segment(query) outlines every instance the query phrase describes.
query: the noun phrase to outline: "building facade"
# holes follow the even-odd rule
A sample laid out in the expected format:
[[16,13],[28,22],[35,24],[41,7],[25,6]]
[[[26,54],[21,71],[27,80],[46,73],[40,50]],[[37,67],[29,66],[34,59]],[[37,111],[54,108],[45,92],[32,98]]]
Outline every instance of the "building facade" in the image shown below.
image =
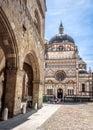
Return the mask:
[[74,42],[73,38],[66,34],[64,34],[64,29],[62,23],[61,23],[59,27],[59,34],[55,35],[54,37],[49,40],[51,41],[46,41],[45,48],[45,84],[44,95],[48,97],[54,97],[63,99],[67,97],[68,98],[72,97],[83,98],[88,98],[92,97],[92,77],[92,73],[90,68],[88,72],[86,69],[87,69],[85,61],[79,56],[78,49]]
[[38,108],[42,107],[42,97],[44,82],[44,72],[43,68],[44,64],[44,40],[45,22],[45,18],[46,4],[45,0],[0,0],[0,113],[1,111],[1,114],[5,107],[7,107],[9,112],[9,116],[11,117],[21,112],[21,107],[23,102],[27,102],[31,103],[30,105],[33,109],[36,103]]

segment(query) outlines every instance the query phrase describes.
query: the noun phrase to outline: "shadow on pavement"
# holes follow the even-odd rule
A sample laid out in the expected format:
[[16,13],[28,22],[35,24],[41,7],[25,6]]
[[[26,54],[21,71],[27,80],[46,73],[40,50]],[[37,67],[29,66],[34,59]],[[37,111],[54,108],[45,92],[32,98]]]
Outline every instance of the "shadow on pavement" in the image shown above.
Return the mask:
[[37,111],[33,110],[25,114],[21,114],[15,117],[11,118],[6,121],[0,121],[0,130],[11,130],[21,124],[29,120],[28,117],[35,113]]

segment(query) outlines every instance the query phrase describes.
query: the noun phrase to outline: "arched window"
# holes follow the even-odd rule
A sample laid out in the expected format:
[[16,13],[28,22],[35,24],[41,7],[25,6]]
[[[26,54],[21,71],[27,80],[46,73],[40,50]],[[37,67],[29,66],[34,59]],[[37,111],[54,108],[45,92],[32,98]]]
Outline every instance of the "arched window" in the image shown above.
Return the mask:
[[82,92],[85,92],[85,84],[82,84]]
[[59,46],[59,51],[64,51],[64,47],[63,46]]
[[53,89],[47,89],[47,95],[53,95]]
[[68,89],[68,95],[74,95],[74,89]]

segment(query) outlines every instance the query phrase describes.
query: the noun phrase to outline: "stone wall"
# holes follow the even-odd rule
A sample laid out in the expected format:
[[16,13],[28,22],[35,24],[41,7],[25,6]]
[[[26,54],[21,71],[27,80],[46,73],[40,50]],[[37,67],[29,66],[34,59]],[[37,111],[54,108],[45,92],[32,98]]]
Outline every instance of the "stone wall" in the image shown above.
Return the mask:
[[[12,96],[13,98],[12,104],[8,105],[11,114],[17,114],[20,110],[21,103],[22,89],[23,71],[23,66],[25,59],[26,55],[30,54],[33,55],[34,58],[36,62],[35,62],[35,66],[36,64],[38,70],[37,75],[39,75],[39,78],[35,78],[34,80],[38,80],[38,96],[38,101],[40,100],[39,108],[43,104],[41,103],[42,99],[42,92],[39,92],[40,91],[42,91],[44,79],[43,66],[44,68],[44,44],[43,40],[44,36],[44,31],[45,15],[45,11],[43,14],[42,11],[39,9],[43,9],[38,6],[40,6],[37,2],[37,0],[30,0],[32,1],[26,0],[1,0],[0,3],[0,8],[2,9],[6,16],[10,24],[10,26],[14,34],[18,50],[17,56],[17,60],[15,61],[17,65],[17,69],[15,73],[16,76],[14,76],[15,82],[16,80],[14,88],[11,88],[12,79],[7,82],[9,84],[5,85],[7,86],[6,94],[7,93],[5,101],[6,105],[8,103],[10,99],[8,101],[7,99],[10,89],[11,89]],[[37,11],[39,17],[39,21],[41,26],[39,29],[41,30],[38,30],[38,24],[36,27],[36,20],[38,20],[35,15],[35,11]],[[35,61],[33,60],[31,59],[33,63]],[[7,28],[7,33],[9,31]],[[41,32],[39,35],[39,31]],[[7,77],[8,80],[9,77]],[[7,55],[6,58],[7,60]],[[6,75],[9,76],[8,74]],[[7,27],[7,25],[5,26]],[[12,40],[14,40],[13,38]],[[13,54],[12,56],[14,56]],[[15,49],[15,46],[14,47]],[[13,89],[13,92],[12,90]]]

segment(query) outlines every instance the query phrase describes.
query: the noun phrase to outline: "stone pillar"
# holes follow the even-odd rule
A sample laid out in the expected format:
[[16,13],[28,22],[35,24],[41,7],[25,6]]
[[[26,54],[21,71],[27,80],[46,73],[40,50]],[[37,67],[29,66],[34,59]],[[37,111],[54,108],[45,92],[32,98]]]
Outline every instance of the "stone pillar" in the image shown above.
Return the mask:
[[9,116],[12,117],[13,116],[14,102],[15,95],[16,81],[17,70],[15,69],[9,69],[11,68],[7,69],[6,74],[6,83],[5,96],[5,106],[3,107],[7,107],[9,111]]
[[23,78],[24,80],[23,76],[24,78],[24,73],[26,73],[22,70],[18,70],[17,73],[16,82],[15,95],[14,104],[14,108],[13,115],[17,115],[17,114],[21,113],[21,103],[22,99],[23,85]]
[[9,116],[12,117],[12,116],[17,114],[21,112],[21,104],[22,90],[23,75],[23,72],[21,71],[19,71],[15,69],[8,69],[7,72],[6,76],[7,75],[6,79],[7,77],[6,86],[6,90],[5,94],[6,92],[5,97],[5,107],[7,107],[9,111]]
[[55,87],[56,97],[59,98],[57,97],[58,95],[57,96],[58,85],[55,85]]
[[35,106],[37,102],[38,104],[39,92],[39,81],[33,81],[33,94],[32,105],[35,110]]
[[44,95],[48,94],[47,93],[47,84],[45,84],[44,89]]
[[43,88],[44,86],[41,82],[39,85],[39,93],[38,104],[38,108],[41,108],[43,104]]
[[35,108],[37,102],[37,108],[41,108],[42,107],[43,97],[43,85],[44,84],[40,83],[40,81],[33,81],[33,108]]
[[54,87],[55,93],[56,99],[57,97],[57,86],[56,85]]

